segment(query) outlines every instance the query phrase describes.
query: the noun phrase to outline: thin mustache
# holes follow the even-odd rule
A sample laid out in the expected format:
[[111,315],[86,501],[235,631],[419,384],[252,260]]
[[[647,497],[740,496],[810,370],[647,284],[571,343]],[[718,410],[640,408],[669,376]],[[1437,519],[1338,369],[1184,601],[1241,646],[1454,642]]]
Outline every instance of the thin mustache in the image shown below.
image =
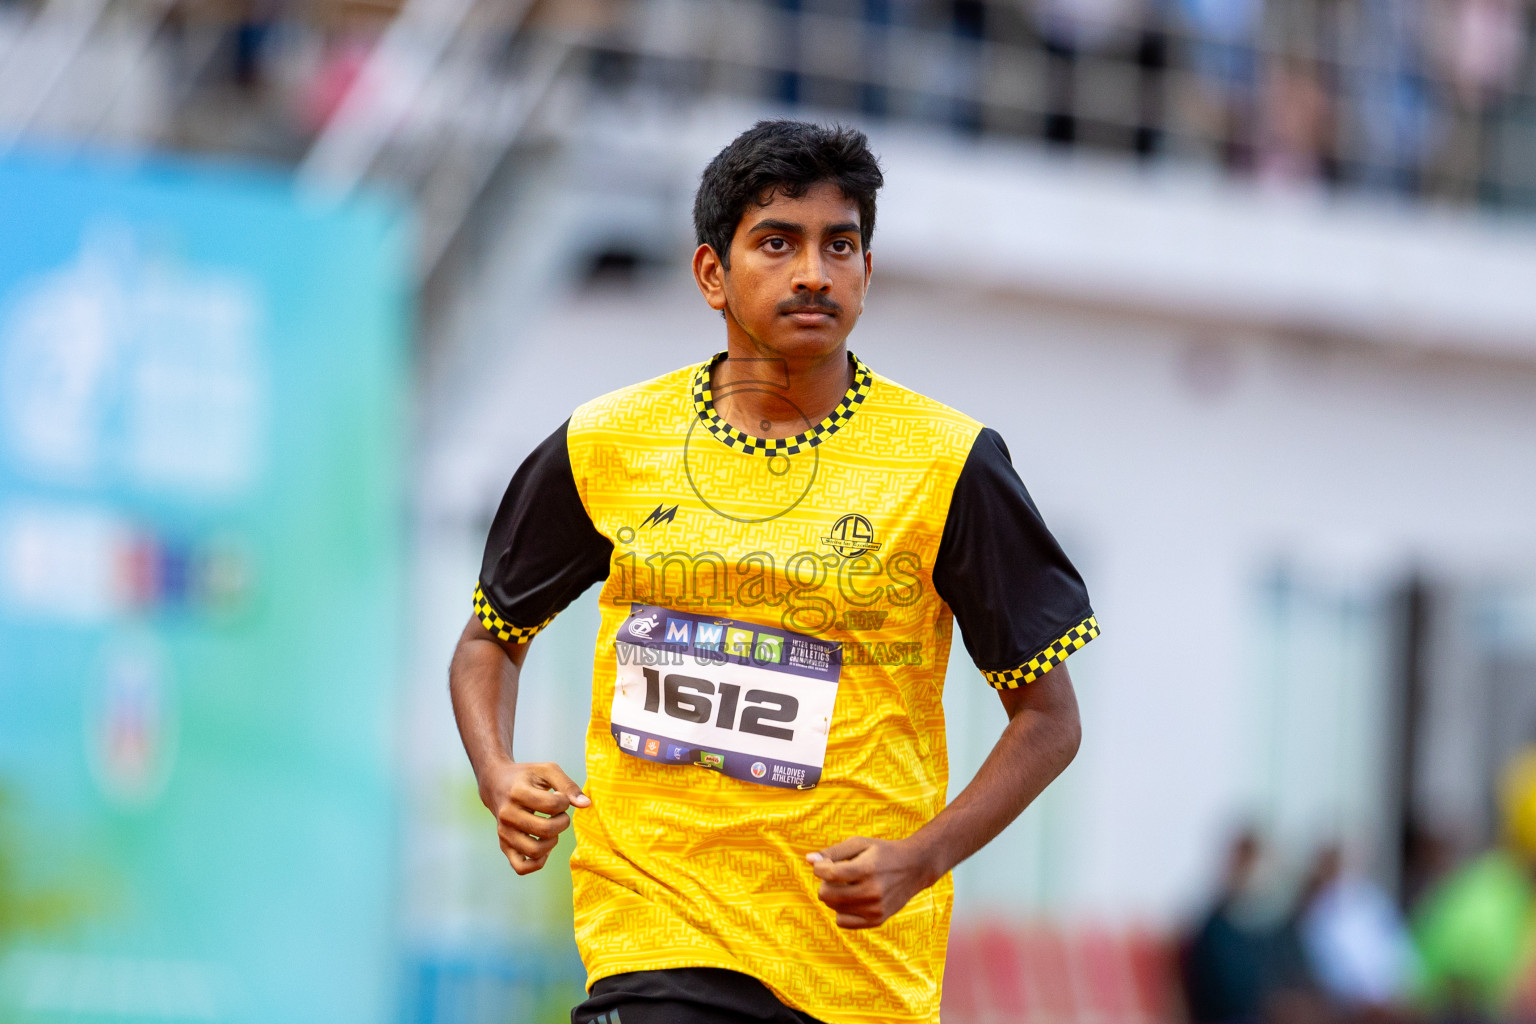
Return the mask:
[[798,299],[791,302],[781,303],[778,307],[778,312],[785,314],[801,312],[819,312],[840,313],[842,307],[833,300],[824,296],[817,294],[808,299]]

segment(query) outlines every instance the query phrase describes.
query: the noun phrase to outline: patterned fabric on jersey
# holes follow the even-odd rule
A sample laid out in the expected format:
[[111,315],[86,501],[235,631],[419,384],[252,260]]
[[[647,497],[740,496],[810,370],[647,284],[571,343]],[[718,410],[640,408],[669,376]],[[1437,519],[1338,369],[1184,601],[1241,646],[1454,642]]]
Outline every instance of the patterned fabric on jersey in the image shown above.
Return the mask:
[[[584,789],[594,803],[574,815],[577,846],[572,858],[577,940],[591,983],[621,973],[682,967],[717,967],[758,977],[784,1003],[829,1023],[936,1021],[952,897],[948,875],[876,930],[840,930],[804,855],[856,835],[894,839],[912,834],[943,808],[949,774],[941,698],[953,622],[958,619],[971,657],[994,687],[1022,686],[1048,671],[1099,633],[1081,578],[1046,529],[997,434],[968,417],[870,371],[852,356],[853,383],[836,412],[793,439],[757,439],[719,418],[710,371],[723,356],[604,396],[580,407],[519,469],[493,522],[476,596],[476,614],[498,637],[526,640],[591,582],[602,582]],[[679,631],[714,621],[733,624],[757,657],[766,652],[782,670],[786,650],[831,651],[837,698],[824,723],[825,751],[815,788],[792,789],[759,769],[732,778],[716,757],[673,747],[691,763],[663,763],[667,749],[609,724],[638,674],[618,663],[651,628]],[[645,670],[645,710],[731,729],[738,695],[704,680],[707,668]],[[722,389],[780,389],[784,374],[766,363]],[[756,726],[789,720],[759,706]],[[742,701],[766,701],[762,690],[748,690]]]

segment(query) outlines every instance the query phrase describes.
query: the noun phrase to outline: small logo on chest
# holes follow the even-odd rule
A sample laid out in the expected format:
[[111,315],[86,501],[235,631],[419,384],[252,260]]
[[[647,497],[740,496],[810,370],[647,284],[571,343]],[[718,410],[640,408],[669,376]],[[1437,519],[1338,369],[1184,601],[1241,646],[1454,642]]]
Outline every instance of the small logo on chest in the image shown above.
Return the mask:
[[838,519],[827,535],[820,540],[823,545],[829,547],[841,557],[850,558],[879,550],[882,544],[875,539],[875,534],[871,523],[865,516],[857,514],[847,514]]
[[677,512],[679,506],[675,504],[667,508],[660,504],[641,522],[640,529],[644,529],[664,525],[672,522]]

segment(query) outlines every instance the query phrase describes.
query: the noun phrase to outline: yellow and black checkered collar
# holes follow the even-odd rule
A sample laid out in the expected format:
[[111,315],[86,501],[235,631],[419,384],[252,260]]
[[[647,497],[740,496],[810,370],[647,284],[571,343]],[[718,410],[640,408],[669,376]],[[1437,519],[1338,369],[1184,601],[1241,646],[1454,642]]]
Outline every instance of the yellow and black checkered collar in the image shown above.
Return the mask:
[[694,405],[700,421],[718,439],[735,450],[748,454],[793,455],[818,445],[848,422],[869,393],[873,382],[873,375],[856,355],[848,353],[854,369],[853,382],[836,408],[826,418],[806,431],[792,437],[768,439],[753,437],[729,425],[716,412],[710,383],[712,368],[728,355],[723,350],[695,371],[693,386]]

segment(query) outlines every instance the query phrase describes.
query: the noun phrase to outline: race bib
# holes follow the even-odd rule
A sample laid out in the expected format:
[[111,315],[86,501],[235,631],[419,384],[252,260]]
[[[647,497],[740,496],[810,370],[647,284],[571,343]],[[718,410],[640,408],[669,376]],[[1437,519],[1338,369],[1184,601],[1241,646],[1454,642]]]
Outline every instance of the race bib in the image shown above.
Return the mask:
[[841,670],[841,644],[771,627],[635,604],[616,637],[617,678],[610,716],[612,734],[622,752],[657,763],[706,767],[744,781],[785,788],[809,789],[819,783]]

